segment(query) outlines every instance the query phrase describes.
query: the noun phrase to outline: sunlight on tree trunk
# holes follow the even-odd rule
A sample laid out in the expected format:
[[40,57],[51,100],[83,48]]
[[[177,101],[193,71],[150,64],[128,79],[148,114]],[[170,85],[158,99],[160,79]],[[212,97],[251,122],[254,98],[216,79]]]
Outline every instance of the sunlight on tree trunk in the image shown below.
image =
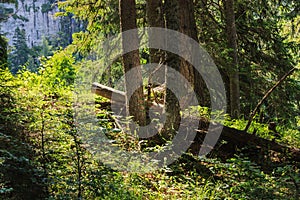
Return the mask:
[[[123,51],[126,52],[132,45],[135,50],[128,53],[124,54],[122,60],[124,68],[125,75],[126,99],[126,105],[127,111],[140,125],[144,125],[146,123],[145,104],[144,102],[143,87],[141,87],[137,90],[133,91],[132,85],[142,85],[142,74],[140,66],[139,45],[138,32],[135,30],[134,34],[127,38],[125,35],[122,35],[122,43]],[[128,30],[137,28],[136,21],[136,7],[135,0],[119,0],[120,16],[120,21],[121,33]],[[135,73],[125,74],[134,68],[136,68]],[[128,94],[133,94],[129,97]]]

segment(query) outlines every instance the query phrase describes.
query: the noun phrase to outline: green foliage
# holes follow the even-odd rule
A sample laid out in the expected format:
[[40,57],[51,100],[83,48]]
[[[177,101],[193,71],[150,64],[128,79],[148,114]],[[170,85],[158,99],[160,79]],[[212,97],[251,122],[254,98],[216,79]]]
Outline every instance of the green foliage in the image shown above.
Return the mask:
[[98,44],[99,37],[105,37],[119,32],[118,1],[113,0],[101,1],[96,1],[88,0],[80,1],[82,0],[70,1],[68,0],[59,2],[59,7],[64,11],[56,14],[59,16],[67,16],[74,13],[74,17],[82,21],[87,23],[86,32],[80,32],[75,34],[73,43],[79,53],[86,54],[89,50],[93,49],[94,45]]
[[[0,163],[1,167],[0,174],[1,196],[6,197],[8,199],[21,196],[28,199],[32,199],[41,198],[41,195],[47,194],[47,199],[73,199],[77,198],[92,199],[133,199],[137,198],[125,183],[120,173],[116,173],[95,161],[93,157],[86,151],[77,134],[73,119],[72,103],[72,92],[71,88],[75,74],[72,55],[63,50],[55,53],[52,57],[42,62],[42,67],[38,74],[26,70],[20,71],[15,77],[7,70],[1,74],[1,83],[6,91],[1,103],[4,107],[0,114],[1,118],[9,120],[12,124],[3,124],[4,128],[10,127],[17,129],[18,124],[22,125],[22,134],[26,133],[31,137],[26,137],[26,141],[22,145],[18,140],[20,136],[16,134],[16,140],[10,136],[0,135]],[[20,187],[24,180],[28,186]],[[34,164],[40,170],[32,170]],[[10,104],[12,97],[14,100],[15,104]],[[27,190],[29,186],[33,190]],[[34,181],[27,181],[28,178]],[[11,148],[6,148],[8,144]],[[11,96],[6,97],[9,93]],[[26,149],[27,145],[30,150]],[[13,83],[13,87],[9,86]],[[14,111],[15,115],[11,115]]]
[[49,3],[44,3],[46,4],[42,4],[41,11],[43,13],[47,13],[52,10],[52,5]]
[[13,38],[13,42],[14,48],[9,56],[9,61],[12,73],[17,73],[21,68],[23,66],[28,62],[29,58],[30,50],[28,46],[27,47],[26,39],[25,30],[18,27],[15,29],[15,33]]
[[76,71],[75,70],[74,63],[75,61],[71,54],[65,51],[57,51],[51,58],[47,60],[42,61],[42,66],[40,69],[39,73],[44,77],[43,82],[44,82],[51,88],[55,88],[58,90],[63,86],[70,86],[74,83],[75,75]]
[[26,22],[30,21],[29,20],[29,19],[23,16],[15,14],[12,15],[12,16],[14,20],[20,20]]
[[[273,170],[265,171],[240,153],[236,157],[225,160],[194,157],[190,155],[184,155],[173,164],[155,172],[144,174],[117,172],[105,166],[89,153],[78,135],[76,123],[73,118],[73,83],[77,72],[87,73],[100,63],[106,63],[106,58],[99,58],[101,62],[84,60],[76,63],[74,52],[86,53],[90,50],[98,51],[93,47],[102,38],[119,31],[117,1],[111,1],[60,1],[61,8],[65,10],[66,21],[71,22],[74,17],[87,22],[87,32],[76,33],[73,37],[75,43],[63,50],[52,52],[58,45],[66,46],[70,41],[70,34],[63,34],[57,39],[43,39],[43,44],[33,49],[27,48],[24,33],[21,29],[16,29],[15,40],[16,49],[13,49],[10,59],[12,70],[15,76],[6,69],[0,69],[0,199],[7,199],[298,199],[299,191],[299,163],[285,163]],[[293,9],[289,5],[290,1],[236,1],[237,17],[240,52],[243,110],[246,117],[266,90],[291,66],[298,56],[297,47],[297,32],[291,34],[287,27],[299,25],[294,21]],[[299,74],[295,74],[266,103],[248,131],[270,140],[275,138],[268,129],[267,123],[273,118],[277,123],[281,138],[275,141],[299,147],[300,142],[298,126],[300,122],[296,115],[299,111],[298,93],[299,89]],[[215,2],[208,1],[207,7],[200,5],[205,1],[197,1],[196,4],[201,41],[213,56],[222,72],[225,82],[227,77],[225,69],[229,60],[229,51],[225,45],[223,14]],[[99,124],[105,134],[113,140],[116,145],[127,150],[139,150],[140,141],[129,136],[114,125],[109,108],[97,108]],[[99,78],[99,82],[113,85],[123,74],[121,63],[118,59],[104,73],[104,68],[99,69],[103,76]],[[223,113],[212,113],[208,107],[196,107],[190,110],[198,117],[209,120],[211,115],[223,116]],[[239,129],[245,129],[246,119],[233,120],[225,115],[225,125]],[[144,1],[138,1],[139,25],[144,24]],[[147,62],[147,50],[142,50],[142,64]],[[49,9],[48,4],[41,9],[45,12]],[[99,98],[96,103],[103,103],[105,99]],[[281,24],[285,29],[279,33]],[[43,57],[40,62],[36,62],[38,57]],[[98,59],[96,53],[90,57]],[[5,48],[1,53],[5,54]]]
[[1,69],[5,69],[7,64],[7,42],[5,38],[1,36],[0,37],[0,67]]
[[[264,95],[266,91],[274,85],[276,81],[284,75],[288,70],[297,65],[299,58],[299,42],[297,38],[298,29],[295,21],[297,21],[297,15],[293,14],[299,6],[298,2],[292,0],[284,1],[258,1],[235,1],[236,19],[236,23],[238,38],[238,46],[240,78],[241,100],[242,117],[247,118],[258,102]],[[221,72],[228,91],[229,91],[228,64],[230,60],[229,51],[226,46],[226,36],[224,12],[222,8],[223,6],[221,2],[208,1],[202,2],[200,1],[196,3],[196,16],[199,33],[199,40],[213,57]],[[291,96],[298,94],[299,88],[299,78],[290,78],[270,96],[265,104],[264,115],[262,122],[266,123],[270,120],[281,118],[292,121],[294,117],[298,115],[298,99]],[[285,26],[285,30],[281,28]]]
[[0,6],[0,21],[5,21],[8,17],[8,16],[14,12],[14,9],[10,8],[6,8],[1,5]]
[[235,157],[229,160],[225,163],[218,162],[214,162],[214,166],[210,168],[213,171],[220,177],[222,177],[223,184],[228,186],[224,188],[227,194],[230,198],[228,199],[293,199],[297,199],[297,193],[293,185],[286,182],[284,177],[280,176],[276,176],[275,174],[270,175],[263,172],[260,167],[244,158]]
[[24,127],[24,120],[19,105],[19,99],[17,95],[18,86],[19,86],[17,81],[7,69],[0,69],[0,104],[2,105],[0,109],[0,192],[1,198],[8,199],[41,199],[45,194],[42,179],[44,175],[34,163],[34,156],[35,154],[33,146],[27,143],[22,131]]

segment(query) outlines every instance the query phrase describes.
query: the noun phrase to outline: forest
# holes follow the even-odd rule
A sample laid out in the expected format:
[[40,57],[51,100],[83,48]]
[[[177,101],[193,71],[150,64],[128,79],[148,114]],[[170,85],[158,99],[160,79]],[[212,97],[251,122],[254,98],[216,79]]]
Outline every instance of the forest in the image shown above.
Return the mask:
[[[1,0],[0,6],[0,199],[6,200],[63,199],[224,199],[269,199],[296,200],[300,197],[300,1],[294,0],[54,0],[48,1],[34,0],[27,5],[27,0]],[[31,21],[17,12],[22,8],[28,13],[41,12],[47,23],[48,30],[53,28],[48,17],[55,11],[54,18],[58,19],[56,35],[43,35],[37,30],[32,32],[40,41],[31,41],[24,24]],[[3,24],[12,18],[25,23],[12,30],[3,30]],[[6,36],[5,32],[14,33],[10,41]],[[34,29],[40,19],[34,15]]]

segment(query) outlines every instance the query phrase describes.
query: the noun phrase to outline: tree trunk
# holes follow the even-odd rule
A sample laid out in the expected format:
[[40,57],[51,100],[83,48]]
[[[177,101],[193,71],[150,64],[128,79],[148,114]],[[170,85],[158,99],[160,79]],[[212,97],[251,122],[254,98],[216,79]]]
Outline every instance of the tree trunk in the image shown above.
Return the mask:
[[236,118],[238,118],[240,114],[240,102],[239,97],[240,99],[239,77],[238,61],[237,46],[237,35],[235,23],[234,4],[234,0],[223,0],[223,2],[225,9],[226,31],[228,43],[228,47],[230,51],[229,55],[231,59],[230,66],[228,67],[230,91],[230,113],[231,117]]
[[[177,77],[176,73],[169,71],[171,70],[166,70],[166,101],[165,105],[166,117],[166,122],[164,128],[162,132],[162,136],[167,139],[174,135],[176,130],[178,130],[180,122],[180,108],[179,101],[170,89],[168,89],[168,84],[176,87],[178,80],[177,82]],[[179,4],[178,0],[165,0],[165,6],[166,28],[174,30],[178,32],[180,28],[179,21]],[[169,68],[173,68],[175,70],[179,72],[180,68],[180,58],[176,55],[170,52],[167,52],[166,62]],[[167,44],[174,46],[179,44]],[[180,48],[178,46],[174,48]]]
[[[180,20],[180,32],[192,38],[197,41],[197,31],[194,26],[195,26],[195,22],[193,18],[194,17],[193,12],[193,1],[191,0],[179,0]],[[192,65],[187,61],[181,57],[180,62],[181,62],[180,69],[181,74],[187,79],[192,86],[194,86],[194,79],[195,81],[194,73],[194,69]],[[181,47],[182,51],[185,56],[189,57],[193,56],[191,54],[192,49],[189,48],[191,47],[185,46]]]
[[[112,88],[95,82],[95,83],[92,84],[92,92],[96,94],[116,102],[125,103],[126,101],[126,93]],[[113,95],[113,100],[112,98]]]
[[[197,42],[199,42],[194,12],[194,5],[193,0],[179,0],[180,10],[180,29],[181,33],[185,34],[193,39]],[[180,71],[184,77],[188,80],[193,87],[196,94],[197,94],[198,100],[201,105],[205,105],[205,97],[209,95],[208,94],[206,89],[204,80],[202,78],[200,73],[196,70],[194,68],[190,63],[183,59],[181,59],[181,62]],[[189,49],[191,48],[187,46],[182,49],[183,55],[184,53],[186,57],[190,57],[193,56],[193,49]]]
[[[154,49],[150,48],[150,62],[151,64],[158,63],[157,67],[153,69],[154,70],[150,72],[149,84],[156,86],[157,85],[161,85],[165,83],[165,76],[161,73],[165,73],[164,68],[158,69],[162,65],[158,65],[165,62],[165,56],[164,51],[163,51],[159,49]],[[147,15],[148,23],[150,27],[161,27],[161,28],[165,27],[164,18],[163,20],[162,4],[162,0],[147,0]],[[158,39],[159,38],[151,38],[151,35],[149,38],[149,44],[151,47],[151,42]]]
[[[162,8],[162,0],[147,0],[147,15],[148,23],[150,27],[165,27],[164,22]],[[162,61],[161,59],[163,58],[163,53],[161,50],[157,49],[150,49],[150,62],[153,63],[158,63]],[[149,43],[151,43],[152,39],[153,38],[149,38]]]
[[[142,85],[142,74],[140,66],[139,43],[138,32],[134,30],[134,33],[129,37],[125,35],[122,35],[122,47],[124,52],[126,52],[133,46],[135,50],[125,54],[123,54],[122,60],[124,68],[125,76],[126,100],[126,110],[129,115],[136,121],[141,125],[146,124],[146,116],[144,99],[143,92],[143,86],[134,91],[133,85]],[[120,22],[121,32],[127,31],[128,30],[137,28],[136,21],[136,7],[135,0],[120,0],[119,3],[120,18]],[[135,73],[128,73],[132,68],[136,68]]]
[[[219,139],[219,144],[213,148],[212,149],[212,153],[220,152],[221,156],[230,157],[234,156],[237,153],[238,149],[246,151],[245,155],[249,156],[251,160],[254,159],[256,163],[265,164],[270,159],[266,157],[266,152],[268,155],[273,154],[281,158],[283,162],[287,161],[298,162],[300,161],[300,150],[296,148],[285,146],[269,140],[261,138],[255,135],[248,133],[247,132],[224,126],[221,135]],[[203,144],[203,140],[207,133],[207,131],[205,131],[211,122],[205,121],[200,121],[204,130],[198,131],[193,144],[191,145],[190,150],[193,154],[197,155],[199,154],[199,150]],[[216,123],[211,123],[212,129],[220,127],[220,125]],[[226,141],[226,143],[222,143],[222,141]],[[213,130],[212,132],[208,134],[213,134]],[[276,155],[278,153],[281,155]]]

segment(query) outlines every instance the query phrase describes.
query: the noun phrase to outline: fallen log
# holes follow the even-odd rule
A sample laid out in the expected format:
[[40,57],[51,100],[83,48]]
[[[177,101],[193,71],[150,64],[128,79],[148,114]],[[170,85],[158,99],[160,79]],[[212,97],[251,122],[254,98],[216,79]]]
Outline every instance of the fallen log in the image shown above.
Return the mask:
[[[267,161],[259,156],[264,153],[269,152],[275,152],[281,156],[278,156],[283,158],[282,162],[285,161],[294,161],[300,163],[300,149],[283,145],[275,142],[275,141],[268,140],[246,132],[244,131],[224,126],[223,127],[222,132],[218,141],[220,146],[215,149],[226,154],[227,153],[231,156],[235,154],[238,149],[243,149],[250,152],[245,152],[245,154],[253,154],[252,156],[256,159],[261,159],[256,161],[262,162]],[[195,141],[191,148],[193,153],[198,152],[202,144],[203,139],[208,132],[199,130],[195,139]],[[207,122],[201,122],[203,128],[203,124],[208,127]],[[217,127],[221,125],[216,124],[212,126]],[[221,140],[227,143],[222,144]]]
[[[251,147],[252,151],[254,149],[261,151],[264,150],[277,152],[285,155],[288,160],[300,162],[300,149],[290,147],[276,143],[276,142],[261,138],[255,135],[247,133],[246,131],[242,131],[224,126],[219,141],[225,141],[228,143],[222,146],[221,150],[225,153],[227,152],[231,154],[237,151],[237,149],[241,149],[245,147]],[[125,104],[125,92],[114,89],[98,83],[92,83],[92,92],[98,95],[102,96],[118,103]],[[205,130],[208,126],[208,122],[199,120],[201,125],[201,129],[196,136],[195,141],[192,145],[191,149],[195,154],[199,150],[202,144],[203,138],[207,132]]]
[[[96,94],[100,96],[104,97],[108,99],[112,102],[123,105],[125,104],[125,98],[126,100],[125,92],[106,86],[96,82],[95,81],[92,85],[91,91]],[[161,102],[157,102],[154,98],[155,102],[152,102],[148,100],[147,99],[148,107],[159,108],[160,111],[162,106]],[[156,92],[158,93],[162,92],[163,89],[164,91],[164,86],[160,86],[162,87],[157,87],[153,89],[153,92],[156,93]],[[146,97],[149,94],[145,94],[145,99]]]
[[110,100],[124,104],[125,102],[125,92],[118,90],[115,89],[95,82],[92,85],[92,92],[103,97],[110,99]]

